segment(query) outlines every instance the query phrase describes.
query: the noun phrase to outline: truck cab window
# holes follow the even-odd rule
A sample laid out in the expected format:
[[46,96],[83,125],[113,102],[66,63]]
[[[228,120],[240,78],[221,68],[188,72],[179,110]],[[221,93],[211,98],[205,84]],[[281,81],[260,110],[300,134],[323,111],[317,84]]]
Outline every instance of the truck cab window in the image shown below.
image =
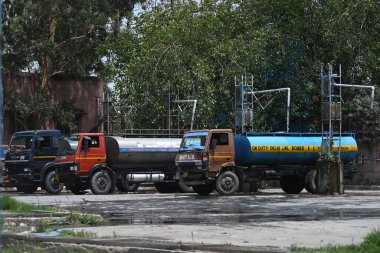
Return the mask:
[[100,146],[99,140],[99,136],[88,136],[88,139],[84,139],[83,141],[83,145],[85,141],[88,141],[88,148],[99,148]]
[[51,137],[49,136],[40,136],[44,139],[40,142],[40,147],[43,148],[48,148],[52,147]]
[[216,145],[219,146],[224,146],[229,144],[228,139],[228,134],[226,133],[213,133],[212,135],[211,142],[212,144],[213,140],[216,140]]

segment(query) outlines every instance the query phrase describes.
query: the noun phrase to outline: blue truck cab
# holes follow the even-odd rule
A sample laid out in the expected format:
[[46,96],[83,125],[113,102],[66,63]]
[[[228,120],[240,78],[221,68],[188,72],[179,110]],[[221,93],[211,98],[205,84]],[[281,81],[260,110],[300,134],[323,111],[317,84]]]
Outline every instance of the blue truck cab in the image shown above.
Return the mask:
[[60,130],[38,130],[36,131],[28,131],[16,132],[12,137],[4,161],[4,174],[7,178],[8,182],[3,182],[4,185],[8,184],[17,187],[18,191],[26,193],[33,193],[40,187],[50,193],[58,193],[62,190],[62,186],[55,179],[55,170],[44,170],[44,166],[48,163],[54,161],[58,150],[59,142],[59,138],[62,136]]

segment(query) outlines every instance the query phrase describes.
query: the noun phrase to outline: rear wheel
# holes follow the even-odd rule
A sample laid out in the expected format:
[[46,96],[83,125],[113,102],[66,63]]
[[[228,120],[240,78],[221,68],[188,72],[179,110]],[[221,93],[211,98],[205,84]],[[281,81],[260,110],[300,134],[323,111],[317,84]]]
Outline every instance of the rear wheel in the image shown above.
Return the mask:
[[216,189],[220,195],[231,195],[238,191],[239,187],[239,179],[237,175],[233,172],[231,171],[226,171],[221,173],[218,177],[216,181]]
[[91,191],[95,194],[107,194],[111,192],[112,190],[113,185],[111,177],[109,173],[105,171],[96,171],[92,176],[90,180],[90,185]]
[[38,186],[34,185],[25,185],[21,186],[17,186],[17,191],[19,192],[23,192],[29,194],[33,193],[37,190]]
[[195,185],[192,187],[194,191],[195,192],[200,195],[203,196],[207,196],[215,189],[214,185],[210,184],[206,184],[204,185]]
[[122,192],[136,192],[140,185],[140,183],[136,183],[121,181],[122,182],[117,182],[116,185],[117,189]]
[[316,170],[314,169],[308,172],[305,177],[305,188],[308,192],[313,194],[317,193],[316,180]]
[[280,179],[280,185],[282,189],[285,193],[292,194],[297,194],[301,192],[304,188],[305,184],[303,178],[302,178],[295,176],[282,176]]
[[43,185],[44,190],[51,194],[57,194],[61,192],[63,188],[63,185],[60,185],[58,180],[55,179],[55,171],[51,171],[47,172],[44,178]]

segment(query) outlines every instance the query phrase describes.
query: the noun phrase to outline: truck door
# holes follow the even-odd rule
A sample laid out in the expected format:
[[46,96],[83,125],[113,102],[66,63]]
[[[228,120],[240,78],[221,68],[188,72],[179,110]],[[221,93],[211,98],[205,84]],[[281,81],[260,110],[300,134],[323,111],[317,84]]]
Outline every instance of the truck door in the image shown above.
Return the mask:
[[100,136],[83,136],[80,149],[79,152],[81,153],[79,154],[80,170],[81,176],[86,176],[93,166],[105,162],[106,157],[105,152],[104,146],[104,142],[103,140],[103,145],[101,145],[100,140]]
[[233,156],[231,152],[230,142],[228,133],[212,133],[209,150],[210,150],[209,161],[210,161],[209,165],[209,169],[212,171],[218,171],[223,163],[234,161],[233,160]]
[[43,136],[36,136],[35,144],[34,146],[33,161],[31,165],[33,168],[34,180],[41,180],[43,179],[41,173],[42,168],[49,162],[52,162],[55,158],[57,154],[59,144],[58,142],[58,138],[59,137],[55,136],[41,135]]

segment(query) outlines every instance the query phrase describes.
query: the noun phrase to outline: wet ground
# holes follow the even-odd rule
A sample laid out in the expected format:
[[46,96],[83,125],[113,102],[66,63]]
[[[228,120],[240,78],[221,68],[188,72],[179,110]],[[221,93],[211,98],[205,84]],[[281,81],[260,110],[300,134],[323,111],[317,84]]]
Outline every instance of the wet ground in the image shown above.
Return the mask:
[[252,246],[265,246],[288,247],[294,245],[315,247],[330,244],[342,244],[359,243],[366,234],[372,230],[380,228],[380,191],[348,191],[343,195],[328,196],[310,195],[305,192],[295,195],[284,194],[280,189],[271,189],[259,194],[251,195],[220,196],[215,193],[207,197],[202,197],[195,194],[160,194],[148,191],[131,194],[95,195],[90,194],[81,196],[64,193],[54,196],[40,192],[33,195],[28,195],[11,192],[10,194],[21,201],[38,204],[45,204],[104,215],[111,223],[107,226],[102,227],[86,228],[101,237],[113,237],[117,238],[130,237],[142,237],[157,240],[168,240],[172,241],[239,245]]

